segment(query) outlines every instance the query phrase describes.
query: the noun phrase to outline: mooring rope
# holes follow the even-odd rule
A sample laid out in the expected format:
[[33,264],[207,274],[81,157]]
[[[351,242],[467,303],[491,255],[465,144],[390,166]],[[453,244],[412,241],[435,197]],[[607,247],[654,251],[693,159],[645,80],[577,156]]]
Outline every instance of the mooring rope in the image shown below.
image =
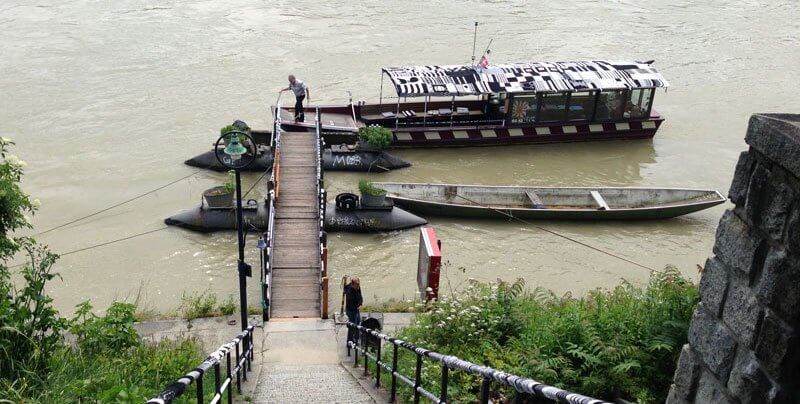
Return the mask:
[[51,228],[31,235],[32,238],[70,225],[113,209],[163,189],[193,176],[201,172],[203,170],[197,170],[190,174],[148,191],[144,193],[102,209]]
[[456,194],[456,196],[466,200],[478,206],[489,209],[502,214],[510,218],[540,230],[575,243],[590,249],[645,269],[656,272],[663,272],[623,257],[613,253],[591,245],[587,243],[583,242],[549,229],[537,225],[496,208],[484,205],[461,195]]

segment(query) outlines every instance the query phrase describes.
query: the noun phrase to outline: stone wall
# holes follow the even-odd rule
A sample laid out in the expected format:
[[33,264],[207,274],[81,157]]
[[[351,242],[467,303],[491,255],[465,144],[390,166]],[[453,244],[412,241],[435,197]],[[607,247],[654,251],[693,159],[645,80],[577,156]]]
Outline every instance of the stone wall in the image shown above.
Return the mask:
[[800,403],[800,243],[800,115],[778,114],[756,114],[751,117],[746,139],[750,149],[740,155],[728,197],[736,206],[725,212],[719,224],[712,256],[707,260],[700,284],[700,303],[695,311],[688,335],[689,343],[683,347],[667,403]]

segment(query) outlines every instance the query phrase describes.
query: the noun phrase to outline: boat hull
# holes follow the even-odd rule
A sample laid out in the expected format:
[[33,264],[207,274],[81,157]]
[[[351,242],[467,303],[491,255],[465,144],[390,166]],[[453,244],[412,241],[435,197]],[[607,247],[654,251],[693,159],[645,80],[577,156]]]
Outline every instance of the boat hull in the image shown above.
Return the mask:
[[396,205],[423,216],[441,216],[467,218],[542,220],[646,220],[671,218],[699,211],[725,202],[726,198],[716,191],[666,188],[539,188],[504,186],[482,186],[434,184],[374,183],[378,187],[384,189]]
[[610,210],[591,210],[525,209],[489,209],[480,207],[457,205],[457,206],[426,202],[409,200],[393,197],[394,204],[424,217],[431,216],[488,219],[507,219],[516,218],[526,220],[652,220],[673,218],[706,209],[724,202],[719,201],[700,203],[684,206]]
[[[561,123],[533,124],[526,126],[509,127],[500,125],[478,126],[438,126],[391,129],[394,136],[390,148],[420,148],[453,147],[488,146],[522,144],[534,144],[613,140],[649,139],[654,136],[665,119],[659,115],[655,114],[648,119],[601,123]],[[325,125],[323,120],[322,135],[327,145],[344,144],[354,144],[358,139],[358,125]],[[314,123],[286,120],[282,122],[283,130],[297,132],[309,132],[315,130]],[[320,107],[321,111],[333,118],[342,115],[343,119],[330,119],[331,123],[342,121],[347,117],[342,111],[342,107]],[[354,122],[351,118],[348,122]]]

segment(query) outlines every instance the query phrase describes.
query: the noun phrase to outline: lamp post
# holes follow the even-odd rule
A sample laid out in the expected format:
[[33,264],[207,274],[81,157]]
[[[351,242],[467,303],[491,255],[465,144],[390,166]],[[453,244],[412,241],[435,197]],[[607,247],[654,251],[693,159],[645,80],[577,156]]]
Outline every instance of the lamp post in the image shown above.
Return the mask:
[[[250,165],[255,158],[255,151],[250,151],[243,145],[242,138],[247,139],[250,145],[255,146],[255,140],[247,133],[240,131],[230,131],[223,134],[217,141],[214,149],[217,160],[224,166],[234,170],[235,174],[236,209],[238,244],[238,261],[237,266],[239,281],[241,325],[242,330],[247,329],[246,277],[251,275],[251,266],[244,262],[244,250],[245,238],[243,228],[240,170]],[[226,145],[220,152],[221,142]]]

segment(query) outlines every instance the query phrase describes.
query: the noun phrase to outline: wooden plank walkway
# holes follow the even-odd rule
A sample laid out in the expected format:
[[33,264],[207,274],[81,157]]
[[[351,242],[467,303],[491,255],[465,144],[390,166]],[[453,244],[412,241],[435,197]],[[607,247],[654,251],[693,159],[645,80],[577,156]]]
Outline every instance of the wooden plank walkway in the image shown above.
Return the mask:
[[319,201],[317,193],[316,154],[315,133],[293,132],[282,132],[280,148],[279,193],[276,201],[275,210],[273,257],[271,295],[272,317],[320,317],[320,286]]

